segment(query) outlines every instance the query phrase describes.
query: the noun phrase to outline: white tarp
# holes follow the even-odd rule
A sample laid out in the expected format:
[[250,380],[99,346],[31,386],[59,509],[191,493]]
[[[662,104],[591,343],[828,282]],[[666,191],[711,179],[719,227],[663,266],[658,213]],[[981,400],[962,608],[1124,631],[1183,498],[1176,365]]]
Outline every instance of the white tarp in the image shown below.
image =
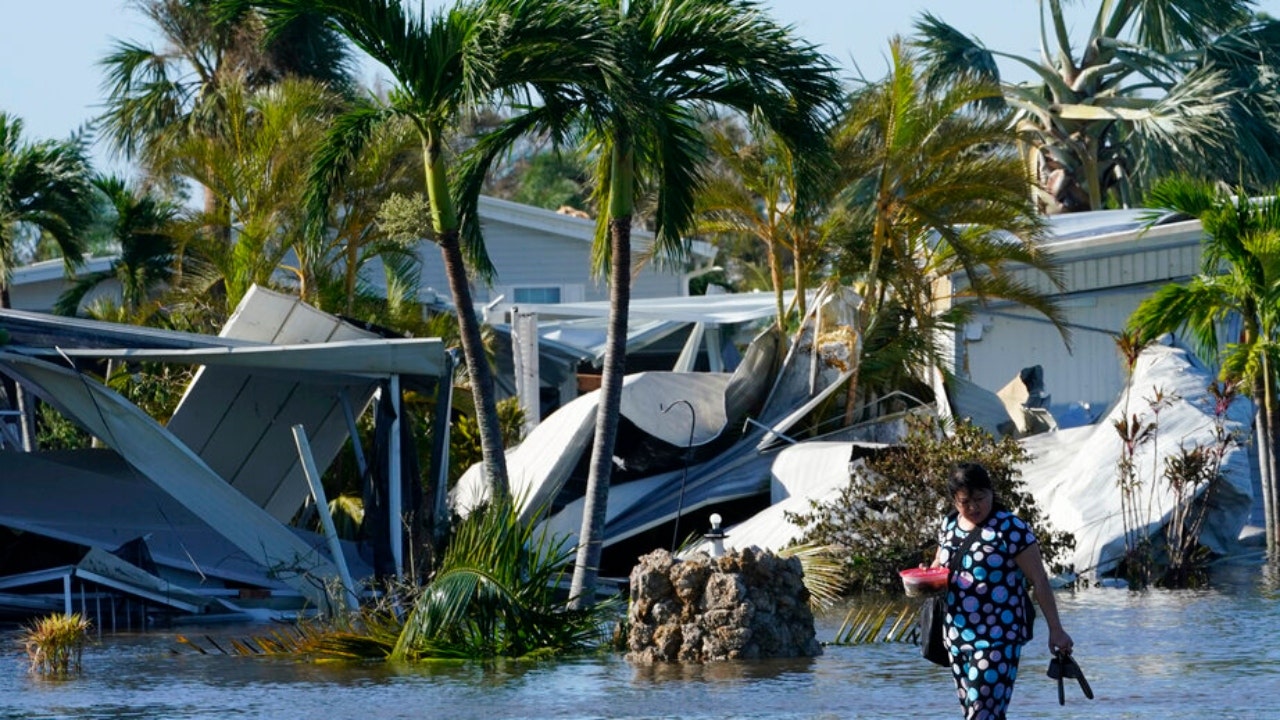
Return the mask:
[[[1073,533],[1078,545],[1070,560],[1078,574],[1108,572],[1121,559],[1124,549],[1124,527],[1118,483],[1121,440],[1113,424],[1124,416],[1138,414],[1144,423],[1155,419],[1147,403],[1158,392],[1173,402],[1158,413],[1158,440],[1142,446],[1135,457],[1136,475],[1144,484],[1140,497],[1142,519],[1147,519],[1146,506],[1153,508],[1144,532],[1157,532],[1167,523],[1175,498],[1162,476],[1165,460],[1183,448],[1212,445],[1214,432],[1213,398],[1205,392],[1214,375],[1181,349],[1156,345],[1142,352],[1129,383],[1131,393],[1128,407],[1122,400],[1113,406],[1107,416],[1092,425],[1033,436],[1021,442],[1034,458],[1021,469],[1023,478],[1055,529]],[[1214,494],[1200,540],[1212,550],[1223,554],[1235,548],[1251,509],[1254,470],[1246,447],[1238,443],[1225,454],[1222,467],[1225,482]],[[1226,412],[1227,429],[1248,438],[1253,405],[1241,396]]]
[[[730,374],[647,372],[625,376],[622,394],[621,415],[647,433],[675,447],[696,447],[716,438],[726,426],[725,393],[731,378]],[[543,507],[559,490],[568,474],[577,463],[592,434],[600,394],[598,390],[576,398],[550,415],[507,455],[512,495],[521,501],[525,512]],[[462,512],[467,512],[487,497],[481,464],[475,464],[465,472],[455,488],[454,504]]]
[[[778,551],[796,542],[801,538],[801,529],[786,519],[786,512],[802,513],[811,511],[810,501],[834,501],[850,480],[850,442],[813,441],[794,445],[781,450],[774,459],[771,469],[771,504],[769,508],[728,529],[723,545],[726,551],[753,547]],[[710,542],[703,540],[689,548],[685,554],[710,551]]]

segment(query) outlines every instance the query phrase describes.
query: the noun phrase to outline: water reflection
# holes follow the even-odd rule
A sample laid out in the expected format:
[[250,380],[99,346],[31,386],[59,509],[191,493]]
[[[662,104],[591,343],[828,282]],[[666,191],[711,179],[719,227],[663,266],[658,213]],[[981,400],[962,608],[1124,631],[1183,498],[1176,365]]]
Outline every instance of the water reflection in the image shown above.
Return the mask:
[[793,675],[806,676],[813,672],[819,658],[797,658],[754,661],[731,661],[703,664],[634,664],[633,681],[652,683],[675,682],[720,682],[785,680]]
[[[177,643],[173,631],[107,636],[86,651],[84,676],[55,684],[28,676],[12,634],[0,634],[0,646],[13,649],[11,664],[0,664],[0,718],[321,718],[477,718],[670,718],[684,720],[735,718],[959,718],[947,671],[924,662],[912,646],[889,644],[855,647],[826,647],[823,655],[812,659],[684,665],[638,666],[613,653],[553,662],[491,664],[427,663],[405,665],[304,663],[275,658],[199,655]],[[1089,702],[1074,688],[1068,688],[1066,707],[1058,706],[1055,682],[1044,676],[1049,660],[1042,624],[1025,654],[1013,706],[1014,717],[1065,720],[1088,718],[1266,718],[1280,690],[1280,652],[1271,629],[1280,625],[1280,598],[1274,568],[1265,573],[1256,567],[1215,571],[1214,588],[1184,592],[1093,589],[1058,594],[1063,616],[1077,643],[1077,655],[1098,699]],[[819,619],[819,639],[833,638],[844,615],[838,610]],[[253,634],[256,629],[216,627],[206,631],[216,639]]]

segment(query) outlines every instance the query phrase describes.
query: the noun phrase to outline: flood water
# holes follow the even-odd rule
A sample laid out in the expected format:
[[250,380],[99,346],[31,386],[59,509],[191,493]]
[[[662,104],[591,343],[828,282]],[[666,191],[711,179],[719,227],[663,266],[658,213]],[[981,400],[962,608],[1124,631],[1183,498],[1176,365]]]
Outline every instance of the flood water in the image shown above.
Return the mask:
[[[923,662],[914,646],[897,644],[826,648],[822,656],[808,660],[730,663],[701,666],[635,667],[617,655],[494,667],[455,665],[312,664],[280,659],[200,655],[174,641],[175,634],[222,639],[252,635],[264,626],[213,626],[105,636],[87,648],[82,676],[58,682],[31,677],[12,632],[0,634],[5,660],[0,660],[0,718],[303,718],[327,720],[350,718],[564,718],[824,718],[960,718],[948,671]],[[1076,656],[1097,697],[1087,701],[1071,680],[1065,707],[1058,706],[1056,684],[1043,675],[1048,662],[1043,619],[1037,622],[1037,637],[1025,651],[1010,718],[1196,718],[1280,718],[1280,583],[1272,571],[1252,567],[1218,577],[1212,590],[1131,592],[1123,589],[1092,589],[1058,593],[1065,624],[1076,641]],[[832,639],[843,616],[834,612],[819,619],[818,637]]]

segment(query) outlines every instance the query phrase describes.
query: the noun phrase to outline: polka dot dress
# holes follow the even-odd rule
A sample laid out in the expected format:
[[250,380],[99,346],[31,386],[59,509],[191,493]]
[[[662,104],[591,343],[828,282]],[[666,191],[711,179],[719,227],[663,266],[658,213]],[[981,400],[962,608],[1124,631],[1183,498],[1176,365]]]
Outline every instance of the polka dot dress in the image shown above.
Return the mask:
[[1012,692],[1022,648],[1027,636],[1022,600],[1025,593],[1024,576],[1014,560],[1020,552],[1036,542],[1034,534],[1023,521],[1009,512],[1001,510],[992,513],[983,524],[982,532],[964,548],[959,547],[970,533],[960,528],[956,516],[949,516],[939,534],[942,564],[946,566],[954,552],[963,552],[959,571],[952,574],[947,597],[948,609],[944,641],[952,657],[952,669],[958,695],[967,720],[1003,720]]

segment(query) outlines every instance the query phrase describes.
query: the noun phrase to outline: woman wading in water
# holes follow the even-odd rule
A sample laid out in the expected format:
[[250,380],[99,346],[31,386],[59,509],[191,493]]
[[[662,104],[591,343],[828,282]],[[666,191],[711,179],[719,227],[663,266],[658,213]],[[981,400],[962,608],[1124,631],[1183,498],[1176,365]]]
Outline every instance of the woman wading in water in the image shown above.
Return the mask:
[[1028,525],[996,502],[991,478],[984,467],[975,463],[960,463],[949,476],[948,492],[956,510],[948,515],[942,526],[933,566],[947,566],[955,553],[962,554],[957,569],[951,574],[947,594],[944,642],[949,651],[956,690],[967,720],[1004,720],[1011,697],[1023,645],[1030,639],[1033,622],[1026,611],[1030,607],[1025,580],[1029,580],[1049,630],[1049,652],[1070,654],[1074,642],[1063,628],[1036,537]]

